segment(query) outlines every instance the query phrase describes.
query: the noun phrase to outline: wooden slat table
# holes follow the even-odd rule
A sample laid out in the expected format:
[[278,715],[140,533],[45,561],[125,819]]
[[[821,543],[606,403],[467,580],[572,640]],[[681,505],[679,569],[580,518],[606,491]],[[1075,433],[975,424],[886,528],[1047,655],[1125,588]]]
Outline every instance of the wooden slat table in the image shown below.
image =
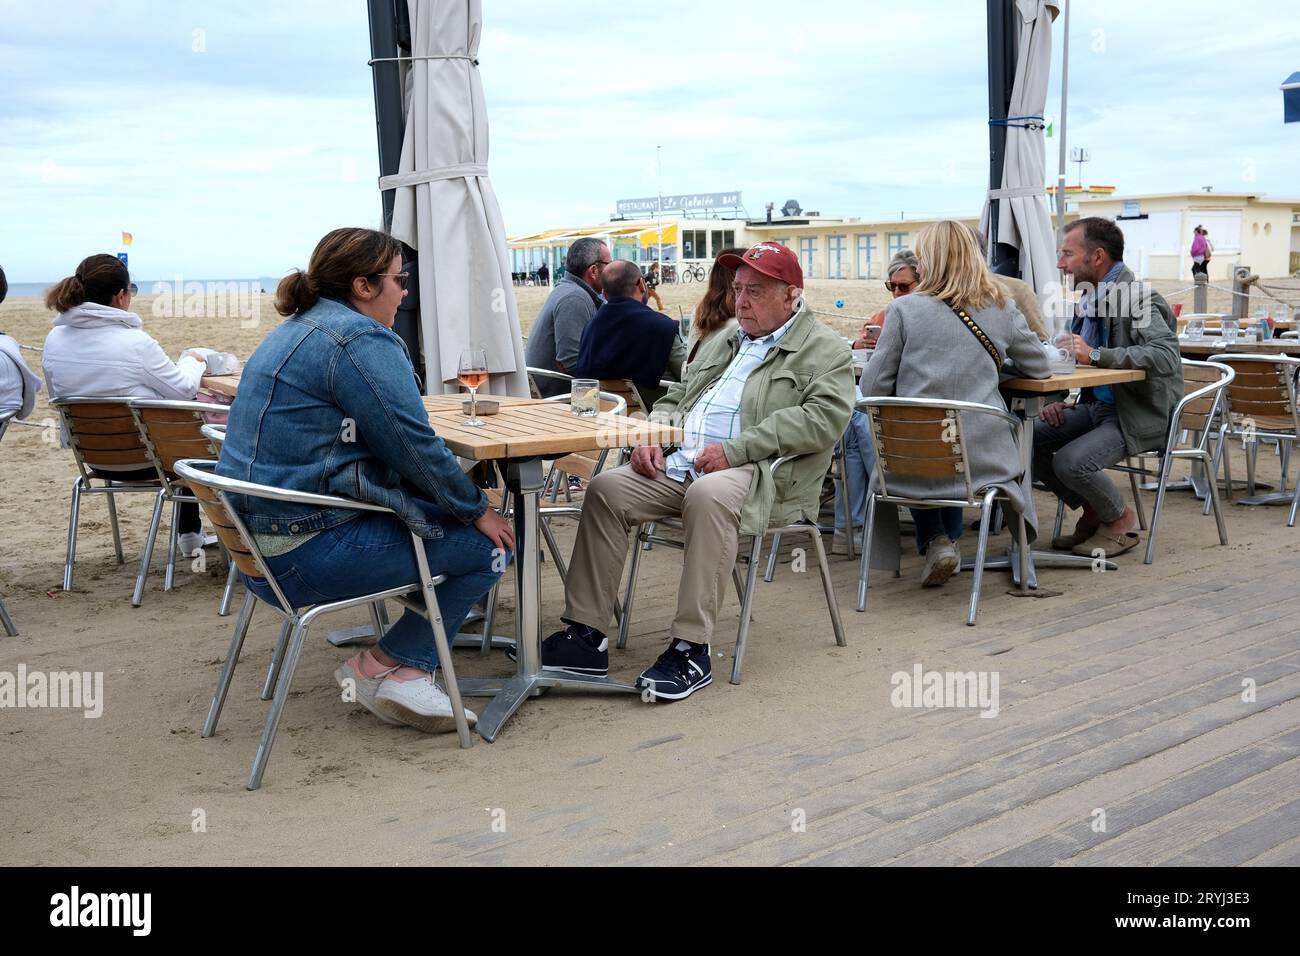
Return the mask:
[[[1026,472],[1030,473],[1032,467],[1034,425],[1040,416],[1044,395],[1065,390],[1145,380],[1146,374],[1143,370],[1108,369],[1083,366],[1070,373],[1053,375],[1045,379],[1014,378],[1003,381],[999,387],[1014,407],[1024,407],[1021,444]],[[1019,563],[1013,544],[1005,556],[986,560],[985,569],[1009,568],[1019,589],[1036,588],[1036,566],[1095,568],[1095,559],[1053,551],[1031,551],[1028,581],[1020,580]],[[1118,566],[1107,560],[1105,570],[1117,570]],[[963,561],[963,568],[973,567],[973,560]]]
[[494,740],[505,723],[537,689],[551,687],[636,693],[635,687],[605,678],[585,677],[542,671],[540,659],[541,611],[539,498],[543,484],[541,457],[559,457],[570,453],[648,443],[673,443],[682,441],[682,429],[606,413],[590,417],[575,417],[567,403],[522,399],[503,405],[499,414],[483,418],[484,427],[468,427],[456,396],[427,398],[432,428],[456,455],[475,460],[497,460],[515,502],[517,626],[519,633],[516,675],[503,685],[490,683],[462,688],[465,694],[495,692],[493,700],[479,717],[477,728],[486,741]]
[[200,387],[233,398],[237,392],[240,374],[218,376],[206,375],[201,380]]
[[1083,366],[1077,368],[1073,373],[1055,374],[1046,379],[1014,378],[1003,381],[999,387],[1006,392],[1044,394],[1065,390],[1145,380],[1145,372],[1138,370],[1108,369]]
[[1183,339],[1179,342],[1181,354],[1188,356],[1210,356],[1222,353],[1260,354],[1265,355],[1295,354],[1300,355],[1300,340],[1270,339],[1265,341],[1245,342],[1240,339],[1233,343],[1228,343],[1217,336],[1214,339],[1196,341]]
[[[461,694],[494,696],[479,718],[477,728],[484,740],[493,741],[506,721],[539,689],[550,687],[636,693],[636,687],[605,678],[585,677],[542,671],[540,659],[541,628],[540,531],[539,500],[543,485],[542,457],[557,458],[572,453],[640,444],[681,442],[682,429],[607,413],[589,417],[574,416],[568,403],[506,396],[482,396],[501,403],[497,415],[481,416],[483,427],[467,426],[462,404],[467,394],[426,396],[423,401],[432,427],[456,456],[478,461],[496,460],[516,503],[514,518],[516,545],[515,565],[518,647],[516,675],[505,682],[460,679]],[[204,378],[203,386],[234,397],[238,386],[238,376],[212,376]]]

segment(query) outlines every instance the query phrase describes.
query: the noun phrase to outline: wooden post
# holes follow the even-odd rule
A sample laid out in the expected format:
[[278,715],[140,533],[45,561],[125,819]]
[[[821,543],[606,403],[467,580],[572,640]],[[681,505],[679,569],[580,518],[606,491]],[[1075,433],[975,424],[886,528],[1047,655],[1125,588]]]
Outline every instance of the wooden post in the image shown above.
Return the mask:
[[1205,314],[1208,310],[1208,275],[1203,273],[1198,273],[1194,275],[1194,289],[1193,312],[1197,314]]
[[1234,269],[1233,278],[1233,299],[1231,315],[1239,320],[1248,318],[1250,314],[1250,302],[1249,298],[1251,285],[1257,281],[1259,276],[1251,273],[1250,267],[1243,265],[1239,265]]

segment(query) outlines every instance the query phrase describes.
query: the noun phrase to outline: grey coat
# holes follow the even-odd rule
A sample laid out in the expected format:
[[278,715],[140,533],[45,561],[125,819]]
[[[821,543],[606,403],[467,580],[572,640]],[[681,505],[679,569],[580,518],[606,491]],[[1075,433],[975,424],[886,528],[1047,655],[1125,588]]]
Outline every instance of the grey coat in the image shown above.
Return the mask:
[[[578,355],[582,333],[601,303],[601,299],[584,281],[566,271],[549,296],[530,331],[526,352],[526,361],[528,366],[573,374]],[[569,386],[562,381],[539,377],[536,384],[543,398],[569,392]]]
[[[1098,367],[1110,369],[1141,369],[1147,374],[1143,381],[1111,385],[1127,455],[1133,455],[1163,447],[1173,411],[1183,396],[1181,359],[1174,315],[1166,300],[1145,283],[1139,283],[1131,270],[1124,265],[1114,282],[1100,286],[1097,313],[1105,322],[1107,347],[1099,349]],[[1076,334],[1082,331],[1083,317],[1077,313],[1071,328]]]
[[[970,401],[1003,409],[1007,406],[998,389],[1002,377],[1048,378],[1051,374],[1043,346],[1010,298],[1005,306],[981,309],[969,313],[1004,357],[1003,369],[996,368],[992,356],[946,304],[928,295],[916,293],[893,300],[888,307],[880,340],[862,375],[860,389],[863,396],[889,396]],[[1036,518],[1027,479],[1017,481],[1024,469],[1016,455],[1014,437],[1006,424],[987,415],[964,415],[966,452],[975,491],[996,486],[1009,500],[1010,509],[1025,515],[1031,539],[1036,535]],[[966,498],[965,482],[955,475],[952,479],[899,478],[888,481],[888,492],[904,496]],[[873,555],[873,566],[897,567],[897,536],[878,523],[875,540],[886,549]],[[893,509],[877,508],[878,519],[888,523]]]

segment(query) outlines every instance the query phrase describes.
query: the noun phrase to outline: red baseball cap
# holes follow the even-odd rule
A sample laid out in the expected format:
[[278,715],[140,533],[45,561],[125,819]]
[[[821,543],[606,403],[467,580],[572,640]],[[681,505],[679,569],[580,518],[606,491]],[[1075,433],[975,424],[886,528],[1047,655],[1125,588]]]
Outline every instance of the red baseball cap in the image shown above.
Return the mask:
[[722,266],[734,270],[743,265],[748,266],[761,273],[801,289],[804,287],[802,270],[794,252],[786,246],[775,242],[762,242],[752,247],[741,255],[729,254],[718,256],[717,263]]

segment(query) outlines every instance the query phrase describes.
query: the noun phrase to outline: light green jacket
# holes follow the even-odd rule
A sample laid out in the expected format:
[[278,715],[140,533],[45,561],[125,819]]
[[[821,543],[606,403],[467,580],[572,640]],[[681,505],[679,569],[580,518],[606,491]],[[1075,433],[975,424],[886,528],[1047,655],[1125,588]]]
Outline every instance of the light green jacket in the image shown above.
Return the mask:
[[[742,392],[739,434],[721,445],[731,467],[755,463],[753,482],[740,517],[741,534],[762,534],[769,528],[817,518],[822,485],[834,446],[848,424],[855,393],[851,352],[843,339],[818,321],[803,305],[791,328],[747,378]],[[687,382],[675,383],[651,411],[651,421],[681,423],[704,392],[720,377],[739,350],[738,334],[718,335],[705,344],[691,365]],[[805,456],[780,468],[774,479],[768,468],[774,459],[789,455]]]

